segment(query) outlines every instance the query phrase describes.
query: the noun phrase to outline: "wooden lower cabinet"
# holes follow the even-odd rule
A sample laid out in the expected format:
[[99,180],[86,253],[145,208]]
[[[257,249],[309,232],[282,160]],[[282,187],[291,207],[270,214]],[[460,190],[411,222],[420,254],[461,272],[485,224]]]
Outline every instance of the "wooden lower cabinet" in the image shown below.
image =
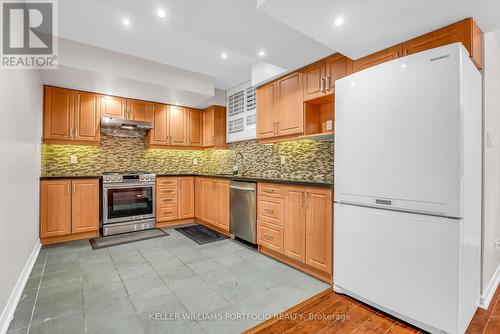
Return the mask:
[[217,179],[214,182],[214,188],[215,210],[215,224],[220,228],[225,231],[229,231],[229,180]]
[[194,177],[178,177],[178,209],[179,219],[183,219],[190,218],[194,217],[195,213],[195,205],[194,182]]
[[42,180],[40,183],[40,238],[42,244],[47,244],[64,241],[97,237],[99,233],[99,179],[75,179],[71,180],[63,179],[55,180]]
[[202,181],[202,214],[201,219],[206,222],[211,224],[215,224],[215,199],[214,201],[215,185],[213,178],[203,178]]
[[195,217],[197,221],[208,226],[216,229],[220,232],[227,234],[229,234],[229,181],[221,178],[199,177],[195,177]]
[[[332,282],[332,251],[333,247],[332,229],[333,225],[332,208],[332,190],[328,188],[280,185],[265,183],[258,183],[258,244],[260,251],[298,268],[327,282]],[[277,218],[282,212],[282,219]]]

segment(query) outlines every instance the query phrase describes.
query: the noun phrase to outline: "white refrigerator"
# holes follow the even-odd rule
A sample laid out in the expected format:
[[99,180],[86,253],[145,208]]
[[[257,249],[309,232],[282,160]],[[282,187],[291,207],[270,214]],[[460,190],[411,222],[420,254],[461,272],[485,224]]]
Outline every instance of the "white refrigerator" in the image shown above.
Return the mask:
[[482,148],[482,78],[462,44],[457,43],[412,55],[370,68],[336,81],[335,125],[334,290],[349,295],[432,333],[464,333],[479,303],[480,290]]

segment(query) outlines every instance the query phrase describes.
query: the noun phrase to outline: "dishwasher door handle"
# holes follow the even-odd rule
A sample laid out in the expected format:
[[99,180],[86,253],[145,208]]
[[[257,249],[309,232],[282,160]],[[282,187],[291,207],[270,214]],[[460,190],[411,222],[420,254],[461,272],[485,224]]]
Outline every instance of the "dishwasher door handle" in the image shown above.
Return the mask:
[[231,185],[230,188],[231,189],[235,189],[244,191],[248,191],[255,192],[255,189],[251,188],[247,188],[235,186]]

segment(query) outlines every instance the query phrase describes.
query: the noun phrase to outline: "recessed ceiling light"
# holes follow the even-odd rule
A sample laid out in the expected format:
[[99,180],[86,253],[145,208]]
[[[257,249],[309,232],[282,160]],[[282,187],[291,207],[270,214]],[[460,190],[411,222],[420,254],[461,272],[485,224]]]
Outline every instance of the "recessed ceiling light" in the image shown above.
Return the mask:
[[124,26],[130,26],[130,24],[131,24],[129,19],[127,18],[123,18],[122,23]]
[[174,104],[178,106],[179,104],[179,102],[174,102],[176,103]]
[[264,57],[266,54],[267,53],[263,50],[261,50],[258,52],[258,56],[260,57]]
[[222,59],[227,59],[228,56],[227,53],[222,53],[221,56]]
[[345,22],[345,21],[344,17],[340,16],[336,18],[334,22],[334,25],[337,26],[342,26]]
[[158,9],[157,12],[157,16],[161,18],[165,18],[166,16],[166,12],[162,9]]

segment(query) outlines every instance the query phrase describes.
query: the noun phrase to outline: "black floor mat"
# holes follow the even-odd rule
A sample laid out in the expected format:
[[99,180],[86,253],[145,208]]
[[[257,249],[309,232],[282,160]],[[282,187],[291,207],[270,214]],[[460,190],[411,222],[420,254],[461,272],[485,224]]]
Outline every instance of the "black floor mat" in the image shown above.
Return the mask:
[[175,228],[175,229],[200,245],[222,240],[228,239],[228,237],[220,233],[205,226],[201,225],[193,225],[191,226],[183,227]]
[[144,240],[166,236],[170,235],[164,231],[160,229],[149,229],[151,230],[146,230],[115,235],[103,237],[92,239],[90,239],[90,243],[93,249],[98,249],[105,248],[137,241]]

